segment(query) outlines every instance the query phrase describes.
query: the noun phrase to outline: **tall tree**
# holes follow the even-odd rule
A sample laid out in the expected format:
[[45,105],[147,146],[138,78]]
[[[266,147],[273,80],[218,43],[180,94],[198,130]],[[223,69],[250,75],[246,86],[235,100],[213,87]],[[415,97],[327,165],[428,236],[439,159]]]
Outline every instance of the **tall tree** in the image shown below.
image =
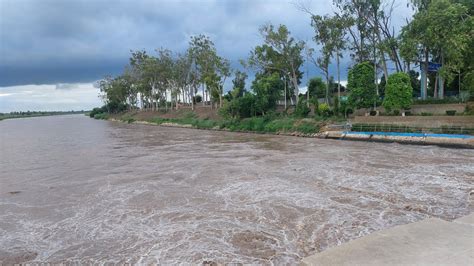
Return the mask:
[[243,96],[245,91],[245,82],[248,76],[245,72],[240,72],[242,71],[236,70],[234,76],[235,76],[233,80],[232,79],[233,87],[231,94],[232,98],[238,98]]
[[333,0],[334,3],[339,10],[340,11],[339,16],[343,17],[347,22],[347,28],[351,40],[349,48],[352,51],[351,56],[357,63],[360,63],[371,59],[371,51],[370,42],[371,31],[370,26],[367,22],[367,20],[370,16],[371,8],[371,1],[351,0]]
[[[330,60],[335,49],[331,32],[332,29],[330,25],[331,23],[329,15],[322,17],[318,15],[312,17],[311,25],[315,28],[315,35],[313,39],[317,44],[321,45],[320,56],[316,58],[310,56],[311,60],[322,72],[324,76],[326,81],[326,85],[325,102],[329,105],[329,68]],[[311,48],[312,54],[315,53]]]
[[465,56],[470,49],[470,43],[472,39],[473,20],[468,8],[461,4],[452,2],[448,0],[435,0],[431,1],[425,0],[412,0],[417,10],[411,22],[402,29],[401,40],[402,45],[401,50],[403,57],[407,60],[423,59],[422,91],[422,95],[425,99],[427,95],[427,83],[428,64],[430,59],[438,61],[442,64],[439,73],[442,79],[439,82],[440,91],[433,96],[444,97],[444,80],[452,78],[453,74],[459,72],[461,68],[465,65]]
[[292,84],[296,97],[296,101],[298,101],[299,85],[302,74],[299,70],[304,61],[303,60],[302,52],[304,48],[304,42],[295,40],[290,34],[290,32],[285,25],[281,25],[277,28],[270,24],[260,27],[259,31],[264,39],[264,45],[258,46],[252,51],[248,62],[250,66],[256,67],[263,71],[278,72],[284,76],[288,75]]

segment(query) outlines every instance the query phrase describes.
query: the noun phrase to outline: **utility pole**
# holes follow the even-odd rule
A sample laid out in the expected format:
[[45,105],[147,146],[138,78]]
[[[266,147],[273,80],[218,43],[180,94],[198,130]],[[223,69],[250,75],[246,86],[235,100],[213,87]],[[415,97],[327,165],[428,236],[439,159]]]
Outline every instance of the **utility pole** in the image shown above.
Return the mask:
[[[374,101],[374,112],[376,109],[376,105],[377,99],[379,95],[378,85],[377,80],[377,71],[376,54],[376,48],[374,44],[373,48],[374,58],[374,80],[376,92],[377,97]],[[389,79],[387,78],[389,77],[385,77],[385,80]]]
[[[306,69],[307,85],[307,105],[308,109],[310,106],[309,101],[310,99],[309,92],[310,94],[309,89],[309,74],[308,61],[309,51],[307,49],[307,45],[305,45],[306,53],[306,63],[305,61]],[[308,43],[308,39],[307,38],[306,43]]]

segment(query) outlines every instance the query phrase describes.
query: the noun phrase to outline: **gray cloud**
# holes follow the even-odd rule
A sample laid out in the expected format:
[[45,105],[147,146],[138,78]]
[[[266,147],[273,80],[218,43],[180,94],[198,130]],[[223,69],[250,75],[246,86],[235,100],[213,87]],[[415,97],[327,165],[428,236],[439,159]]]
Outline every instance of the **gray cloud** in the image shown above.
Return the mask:
[[[313,34],[308,15],[296,9],[292,0],[227,0],[201,0],[197,1],[185,0],[143,0],[137,1],[125,0],[0,0],[0,87],[29,84],[47,84],[89,82],[99,79],[108,74],[116,75],[122,71],[128,60],[130,50],[146,49],[150,54],[157,48],[163,47],[178,51],[184,51],[191,35],[206,33],[213,39],[220,54],[231,60],[233,67],[239,67],[238,60],[247,57],[251,49],[262,42],[257,27],[268,22],[287,25],[293,35],[302,40],[311,42]],[[406,7],[406,0],[397,0],[394,23],[397,28],[412,14]],[[331,0],[312,0],[309,5],[314,13],[325,14],[334,12]],[[302,70],[308,69],[309,76],[321,75],[314,66],[309,65]],[[343,60],[343,69],[347,70],[351,60],[346,56]],[[331,72],[335,74],[335,67],[331,66]],[[346,79],[346,70],[341,78]]]
[[24,85],[5,87],[0,87],[0,112],[23,111],[58,111],[81,110],[88,110],[101,105],[100,99],[98,98],[99,90],[90,83],[79,83],[75,84],[64,84],[59,86],[70,88],[68,89],[57,89],[57,85]]
[[[309,16],[296,9],[290,0],[267,1],[263,0],[222,1],[214,0],[190,1],[176,1],[166,0],[162,1],[100,0],[73,0],[69,1],[57,0],[0,0],[0,70],[2,74],[0,78],[0,86],[34,83],[74,82],[98,79],[106,74],[118,74],[127,62],[130,49],[146,49],[150,51],[160,47],[165,47],[180,51],[184,50],[191,35],[205,33],[212,37],[220,53],[233,61],[236,66],[239,58],[245,58],[251,48],[261,42],[257,27],[267,22],[286,24],[295,36],[303,40],[311,40],[313,31],[309,24]],[[333,12],[332,1],[324,0],[308,2],[315,13],[325,14]],[[403,21],[403,12],[399,12],[398,20]]]

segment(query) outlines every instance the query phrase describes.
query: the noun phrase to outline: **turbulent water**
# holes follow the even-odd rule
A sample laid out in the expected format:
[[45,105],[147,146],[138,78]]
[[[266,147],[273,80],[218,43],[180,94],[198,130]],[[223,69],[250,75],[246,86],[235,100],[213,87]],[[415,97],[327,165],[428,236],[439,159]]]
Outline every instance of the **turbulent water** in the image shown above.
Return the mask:
[[0,121],[0,263],[18,262],[85,263],[158,263],[165,264],[182,262],[201,263],[296,263],[304,257],[381,229],[433,217],[450,220],[474,211],[468,195],[474,187],[474,151],[441,148],[433,146],[415,146],[218,132],[128,124],[95,120],[75,115]]

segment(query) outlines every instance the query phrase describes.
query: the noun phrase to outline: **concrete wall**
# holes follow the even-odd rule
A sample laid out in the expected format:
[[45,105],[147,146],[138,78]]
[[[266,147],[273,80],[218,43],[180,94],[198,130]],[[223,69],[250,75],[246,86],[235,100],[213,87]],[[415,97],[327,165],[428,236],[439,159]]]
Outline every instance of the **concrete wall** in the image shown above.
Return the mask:
[[452,126],[474,127],[474,116],[404,116],[406,117],[398,116],[357,116],[350,120],[353,123],[359,123],[382,124],[392,124],[414,126],[429,127]]
[[466,104],[422,104],[420,105],[413,105],[411,109],[412,114],[431,113],[434,115],[445,115],[447,110],[456,110],[456,113],[463,113],[465,110]]
[[[410,111],[412,114],[416,115],[420,115],[423,113],[430,113],[434,115],[446,115],[446,111],[449,110],[456,110],[456,113],[459,114],[464,112],[466,107],[466,104],[421,104],[417,105],[413,105]],[[360,116],[365,115],[366,112],[371,111],[368,109],[360,109],[355,112],[355,116],[359,115]],[[385,113],[385,109],[383,107],[378,107],[377,110],[381,111],[379,112]]]

